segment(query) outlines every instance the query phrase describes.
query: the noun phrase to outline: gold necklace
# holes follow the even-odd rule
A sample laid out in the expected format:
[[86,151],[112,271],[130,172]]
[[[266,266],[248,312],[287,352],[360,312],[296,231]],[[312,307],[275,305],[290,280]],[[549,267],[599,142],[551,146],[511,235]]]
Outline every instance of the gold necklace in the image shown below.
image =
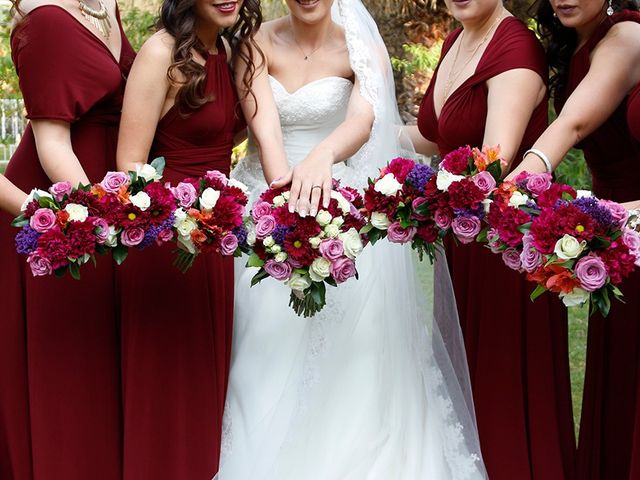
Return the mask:
[[447,77],[447,81],[445,84],[443,95],[443,100],[446,100],[452,86],[476,54],[482,45],[484,45],[490,34],[498,24],[503,17],[503,13],[501,13],[484,36],[483,38],[473,50],[471,54],[458,71],[452,76],[456,66],[464,36],[465,31],[462,32],[456,51],[451,69]]
[[305,61],[308,61],[311,56],[326,44],[326,43],[332,35],[334,28],[334,24],[332,24],[331,28],[323,42],[311,52],[307,54],[304,51],[297,41],[293,28],[293,24],[290,25],[292,37],[297,47],[303,55]]
[[102,0],[98,0],[100,9],[96,10],[86,4],[84,0],[78,0],[79,4],[79,9],[84,18],[92,25],[96,28],[105,39],[109,38],[111,30],[111,25],[107,9]]

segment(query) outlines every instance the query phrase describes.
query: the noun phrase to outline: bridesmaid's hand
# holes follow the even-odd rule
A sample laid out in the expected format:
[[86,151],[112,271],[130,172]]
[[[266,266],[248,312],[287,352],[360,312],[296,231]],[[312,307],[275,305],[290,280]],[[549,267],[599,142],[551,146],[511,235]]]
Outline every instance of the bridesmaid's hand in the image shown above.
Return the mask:
[[315,149],[300,163],[290,170],[284,177],[274,180],[271,184],[271,188],[279,188],[291,183],[289,203],[289,212],[297,211],[303,218],[309,214],[314,217],[317,213],[321,197],[323,201],[323,208],[328,208],[332,187],[332,167],[336,158],[331,150],[319,147]]

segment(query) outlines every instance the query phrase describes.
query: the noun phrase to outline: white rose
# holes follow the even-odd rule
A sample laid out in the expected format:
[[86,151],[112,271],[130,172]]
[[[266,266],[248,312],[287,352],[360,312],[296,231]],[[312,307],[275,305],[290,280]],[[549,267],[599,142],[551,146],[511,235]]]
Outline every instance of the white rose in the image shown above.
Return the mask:
[[324,227],[325,226],[332,222],[332,217],[330,213],[328,211],[324,210],[320,210],[316,216],[316,220],[320,226]]
[[554,253],[561,259],[565,260],[577,258],[583,251],[586,246],[586,241],[579,242],[576,238],[568,234],[566,234],[556,242],[554,249]]
[[391,223],[388,217],[385,213],[377,212],[373,212],[371,215],[370,222],[372,226],[380,230],[387,230]]
[[268,237],[264,238],[262,242],[264,246],[268,248],[273,246],[275,245],[275,241],[272,236],[266,236]]
[[151,164],[146,164],[142,166],[138,165],[137,164],[136,169],[137,176],[142,178],[148,182],[159,180],[162,178],[157,171]]
[[280,245],[276,244],[272,246],[270,250],[272,252],[270,253],[276,254],[280,253],[282,251],[282,247]]
[[280,263],[284,262],[287,258],[288,257],[287,253],[283,252],[280,252],[275,255],[275,261],[279,263]]
[[328,238],[333,238],[337,237],[340,232],[339,233],[339,229],[336,225],[330,224],[324,228],[324,232]]
[[482,201],[482,203],[485,213],[489,213],[491,204],[493,203],[493,200],[492,200],[488,198]]
[[387,173],[383,178],[379,180],[375,183],[374,190],[386,196],[395,196],[400,189],[402,188],[402,184],[397,181],[395,177],[392,173]]
[[220,196],[220,192],[208,186],[203,192],[200,198],[200,207],[205,210],[210,210],[214,208]]
[[301,293],[305,290],[310,287],[312,282],[308,276],[304,276],[298,273],[293,273],[290,279],[286,283],[293,291]]
[[187,213],[184,209],[180,207],[175,210],[174,215],[174,227],[177,227],[178,224],[187,217]]
[[178,233],[181,237],[186,237],[190,238],[190,234],[197,228],[197,222],[191,217],[187,216],[182,220],[176,226]]
[[321,238],[319,237],[313,237],[309,239],[309,242],[312,248],[316,249],[320,247],[319,246],[321,242]]
[[111,224],[109,227],[109,231],[107,239],[105,242],[105,245],[111,248],[115,248],[117,245],[117,235],[120,231],[113,226]]
[[319,257],[314,260],[310,267],[309,274],[312,280],[316,282],[321,282],[326,278],[330,276],[330,272],[331,262],[322,257]]
[[286,200],[284,201],[288,201],[290,197],[290,192],[288,191],[286,191],[282,193],[282,197]]
[[196,254],[196,249],[190,237],[187,237],[179,236],[177,240],[178,247],[192,254]]
[[70,203],[66,205],[65,210],[69,215],[69,221],[75,221],[82,222],[86,220],[88,216],[88,211],[87,207],[79,204]]
[[38,189],[33,189],[28,195],[21,207],[21,211],[25,211],[29,203],[31,203],[34,199],[34,195],[36,194],[40,197],[44,197],[48,198],[53,199],[52,195],[49,193],[45,191]]
[[592,191],[588,190],[576,190],[577,197],[575,198],[588,198],[593,197],[595,198]]
[[150,207],[151,199],[147,193],[141,191],[130,197],[130,200],[133,205],[137,207],[142,211],[146,210]]
[[523,205],[526,205],[530,198],[525,194],[520,193],[522,192],[514,191],[509,201],[509,205],[513,207],[517,208]]
[[247,194],[249,192],[249,188],[243,183],[235,179],[231,178],[228,182],[227,186],[232,187],[234,187],[240,189],[243,193]]
[[340,217],[334,217],[331,223],[334,225],[338,226],[336,227],[341,227],[344,223],[344,218]]
[[276,207],[280,207],[284,205],[286,202],[286,201],[283,195],[279,195],[273,198],[273,205]]
[[343,213],[346,214],[350,213],[351,209],[351,205],[342,194],[336,191],[332,191],[331,193],[331,197],[332,199],[336,199],[338,203],[338,206]]
[[452,174],[446,170],[443,169],[438,172],[436,180],[436,185],[439,190],[444,191],[448,191],[448,189],[453,182],[459,181],[463,179],[464,177],[460,175],[456,175]]
[[254,246],[256,242],[257,239],[255,230],[250,230],[247,235],[247,244],[250,246]]
[[577,287],[570,293],[566,293],[560,292],[559,296],[562,300],[564,305],[567,307],[571,307],[581,305],[589,300],[589,293],[583,289]]
[[346,232],[339,235],[338,238],[343,242],[343,246],[345,255],[349,258],[354,259],[362,252],[363,246],[361,238],[359,234],[355,228],[351,228]]

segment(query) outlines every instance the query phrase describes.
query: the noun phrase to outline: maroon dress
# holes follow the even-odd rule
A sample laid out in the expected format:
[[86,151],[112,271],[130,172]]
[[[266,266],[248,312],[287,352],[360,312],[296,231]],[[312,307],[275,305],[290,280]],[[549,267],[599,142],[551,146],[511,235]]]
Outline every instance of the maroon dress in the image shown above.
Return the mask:
[[[219,455],[222,419],[230,361],[234,295],[233,258],[213,254],[201,255],[185,275],[173,265],[175,245],[133,252],[118,271],[121,299],[125,434],[124,479],[183,480],[210,480],[217,471]],[[237,114],[238,101],[223,44],[219,41],[217,55],[210,55],[206,62],[207,73],[206,90],[215,99],[184,118],[175,106],[159,121],[152,149],[152,157],[163,156],[167,162],[163,178],[174,185],[186,177],[200,177],[209,169],[229,174],[234,135],[245,125]]]
[[[0,303],[2,310],[0,317],[0,477],[4,480],[82,480],[93,479],[116,480],[121,477],[122,453],[122,427],[120,353],[112,261],[107,257],[100,258],[97,268],[84,268],[81,282],[68,278],[34,278],[28,270],[25,257],[16,255],[13,238],[18,230],[9,226],[11,217],[3,213],[0,219]],[[32,10],[12,34],[12,52],[29,120],[61,120],[71,124],[71,140],[74,151],[91,181],[99,181],[107,171],[115,169],[115,151],[125,78],[135,55],[119,25],[113,31],[123,39],[120,58],[116,60],[103,42],[60,6],[46,5]],[[40,164],[32,129],[29,125],[6,171],[6,177],[26,192],[36,187],[47,189],[51,183]]]
[[[532,303],[529,296],[535,285],[526,281],[525,276],[507,268],[499,257],[481,245],[455,246],[452,242],[446,247],[469,364],[482,452],[490,478],[494,480],[541,480],[573,478],[575,442],[573,427],[568,358],[568,338],[566,310],[554,295],[547,294]],[[462,145],[482,146],[487,114],[487,80],[508,70],[521,68],[530,69],[546,80],[547,70],[541,45],[523,23],[511,16],[501,22],[481,58],[474,74],[452,93],[443,106],[440,117],[436,118],[433,95],[436,75],[432,80],[420,109],[418,125],[424,137],[438,144],[441,156]],[[547,102],[543,101],[535,110],[525,132],[521,149],[531,145],[547,127]],[[448,36],[443,47],[442,58],[448,53],[462,30],[458,29]]]
[[[587,345],[586,371],[577,465],[579,479],[627,480],[629,473],[637,390],[640,356],[640,272],[636,271],[621,287],[626,303],[613,301],[610,313],[606,319],[598,314],[590,318]],[[623,202],[640,199],[640,142],[632,138],[626,121],[626,102],[622,102],[608,120],[578,145],[583,151],[593,179],[593,191],[598,197]],[[566,87],[556,100],[556,110],[560,111],[566,100],[586,75],[590,67],[590,54],[612,25],[618,22],[628,20],[640,22],[640,14],[633,12],[622,12],[604,20],[584,46],[575,53],[571,62]]]

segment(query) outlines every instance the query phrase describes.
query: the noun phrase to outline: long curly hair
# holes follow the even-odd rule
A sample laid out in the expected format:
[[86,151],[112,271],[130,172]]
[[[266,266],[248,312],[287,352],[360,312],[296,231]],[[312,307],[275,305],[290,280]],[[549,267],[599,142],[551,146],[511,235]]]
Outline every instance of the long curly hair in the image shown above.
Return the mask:
[[[206,79],[206,68],[193,59],[194,51],[206,58],[208,52],[196,34],[196,23],[195,0],[164,0],[161,7],[160,16],[156,25],[158,29],[164,28],[175,40],[173,51],[173,61],[166,74],[170,82],[180,86],[176,95],[175,103],[180,114],[186,116],[206,103],[214,99],[205,93]],[[264,56],[254,39],[255,34],[262,24],[262,15],[259,0],[244,0],[237,23],[222,33],[232,46],[233,55],[238,55],[249,65],[242,80],[248,91],[253,96],[250,86],[254,73],[257,69],[253,51],[257,52],[263,62]],[[249,43],[252,48],[241,49],[245,43]]]
[[[535,17],[537,21],[537,29],[545,47],[547,60],[551,71],[550,82],[550,90],[553,97],[557,96],[566,86],[571,59],[577,47],[578,39],[576,29],[565,27],[555,16],[549,0],[538,0]],[[615,12],[625,9],[639,11],[638,0],[612,0],[612,6]],[[608,0],[602,0],[603,10],[608,7]]]

